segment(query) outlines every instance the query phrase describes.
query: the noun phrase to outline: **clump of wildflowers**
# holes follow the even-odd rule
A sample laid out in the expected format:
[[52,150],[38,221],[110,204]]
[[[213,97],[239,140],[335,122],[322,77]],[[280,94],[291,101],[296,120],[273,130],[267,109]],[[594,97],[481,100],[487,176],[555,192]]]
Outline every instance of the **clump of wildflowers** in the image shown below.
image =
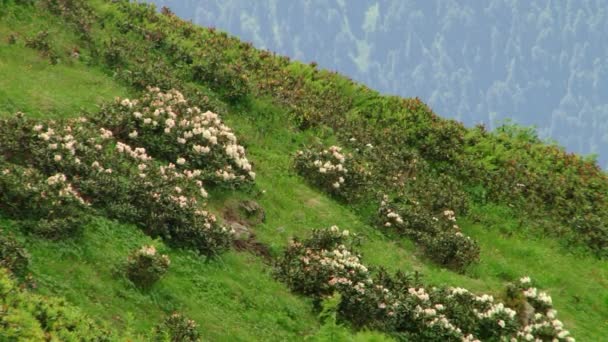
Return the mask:
[[133,283],[142,288],[149,288],[161,278],[168,270],[170,264],[170,260],[168,256],[163,254],[158,253],[155,247],[151,245],[147,245],[133,251],[128,257],[126,268],[126,275]]
[[[338,292],[341,299],[338,312],[340,318],[358,327],[377,329],[407,337],[412,340],[449,340],[468,341],[491,340],[525,340],[532,336],[532,340],[542,340],[573,341],[560,322],[555,319],[555,310],[549,308],[551,301],[548,295],[531,288],[529,278],[525,278],[514,286],[514,293],[522,296],[538,308],[531,323],[522,324],[517,311],[487,294],[477,295],[463,288],[424,287],[417,278],[403,273],[392,276],[382,270],[374,273],[367,268],[353,247],[352,234],[334,227],[313,231],[311,238],[302,241],[294,239],[277,262],[276,275],[295,292],[311,296],[318,300]],[[449,222],[453,216],[449,211],[446,216]],[[543,305],[538,306],[538,299]]]
[[351,154],[344,153],[341,147],[337,146],[332,146],[326,149],[307,149],[302,151],[298,151],[295,157],[294,165],[297,172],[303,176],[309,181],[327,192],[349,202],[355,201],[362,196],[368,173],[362,166],[356,163]]

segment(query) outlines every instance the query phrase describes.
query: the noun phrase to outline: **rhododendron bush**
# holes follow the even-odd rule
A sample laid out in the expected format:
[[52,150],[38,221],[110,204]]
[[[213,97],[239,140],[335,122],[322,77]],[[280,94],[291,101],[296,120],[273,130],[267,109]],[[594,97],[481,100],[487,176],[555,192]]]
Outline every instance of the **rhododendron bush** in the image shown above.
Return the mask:
[[366,184],[366,177],[368,173],[362,165],[357,163],[351,154],[344,153],[341,147],[337,146],[332,146],[326,149],[321,148],[298,151],[295,158],[295,169],[308,180],[323,190],[345,201],[351,202],[361,198]]
[[21,222],[26,231],[54,239],[79,235],[85,222],[88,209],[88,204],[75,189],[64,174],[60,173],[47,177],[35,169],[31,168],[26,168],[0,160],[0,211],[9,217],[16,219],[28,218]]
[[157,88],[148,88],[147,92],[138,100],[117,99],[115,104],[104,108],[96,121],[99,125],[108,129],[121,141],[134,145],[145,146],[149,153],[160,159],[175,163],[178,169],[195,169],[201,172],[198,178],[220,184],[232,184],[237,185],[253,181],[255,177],[251,164],[246,156],[244,147],[238,144],[236,136],[229,127],[224,124],[218,114],[209,111],[203,112],[197,107],[190,107],[182,94],[174,89],[164,94]]
[[195,321],[178,312],[174,312],[166,317],[162,322],[155,327],[154,332],[154,341],[163,342],[197,342],[201,341],[200,334],[197,329],[198,325]]
[[420,202],[410,197],[402,196],[392,200],[386,195],[381,203],[378,215],[379,226],[399,232],[419,242],[423,247],[427,256],[438,263],[462,272],[469,265],[478,261],[480,250],[476,242],[469,237],[464,235],[457,223],[455,212],[449,208],[436,213],[429,210],[427,206],[423,206]]
[[[310,182],[329,193],[343,200],[368,207],[378,191],[391,193],[391,200],[385,194],[378,210],[379,215],[375,219],[381,229],[394,231],[410,238],[419,243],[424,249],[426,255],[439,264],[462,272],[467,266],[478,261],[479,255],[479,248],[476,242],[462,234],[456,222],[456,212],[465,213],[468,208],[468,203],[459,183],[447,176],[428,174],[421,172],[421,176],[409,175],[395,176],[393,182],[388,186],[376,173],[376,169],[363,166],[367,163],[360,161],[375,153],[373,145],[369,144],[357,149],[359,153],[355,156],[343,152],[340,146],[332,146],[326,149],[321,148],[298,151],[295,157],[295,169]],[[411,172],[424,170],[423,166],[419,166]]]
[[[252,182],[255,175],[242,147],[237,144],[235,135],[224,125],[216,114],[187,107],[185,99],[176,90],[164,94],[155,88],[151,88],[140,100],[122,100],[104,110],[99,120],[90,120],[84,117],[60,122],[30,120],[21,115],[0,121],[0,132],[4,138],[0,143],[0,152],[10,163],[22,165],[50,178],[39,182],[57,188],[64,196],[71,195],[82,205],[90,205],[111,217],[136,224],[150,235],[163,237],[174,246],[192,248],[207,256],[213,256],[229,247],[233,236],[232,232],[220,224],[214,215],[205,209],[206,185],[223,185],[232,187]],[[23,192],[19,181],[11,180],[14,173],[8,172],[0,178],[8,189],[3,196],[14,196],[5,200],[9,206],[21,208],[14,201],[25,202],[29,192],[43,193],[36,188]],[[56,213],[69,207],[59,205]],[[162,132],[154,131],[158,125]],[[69,178],[70,182],[61,187]]]
[[373,272],[364,264],[354,248],[353,237],[348,231],[343,231],[334,226],[328,229],[314,230],[311,237],[305,240],[294,239],[276,263],[276,276],[283,281],[295,292],[311,296],[318,300],[338,292],[342,296],[338,311],[339,318],[361,328],[372,328],[381,330],[407,340],[426,341],[475,341],[484,340],[543,341],[575,341],[556,317],[557,312],[552,307],[552,297],[532,286],[531,278],[523,277],[508,287],[505,296],[506,302],[519,303],[516,307],[511,307],[489,295],[476,295],[463,288],[424,287],[417,278],[404,274],[390,275],[384,271]]
[[128,258],[126,266],[126,275],[133,283],[142,288],[149,288],[167,272],[170,264],[170,260],[168,256],[163,254],[157,253],[155,246],[142,246],[142,247],[131,252]]

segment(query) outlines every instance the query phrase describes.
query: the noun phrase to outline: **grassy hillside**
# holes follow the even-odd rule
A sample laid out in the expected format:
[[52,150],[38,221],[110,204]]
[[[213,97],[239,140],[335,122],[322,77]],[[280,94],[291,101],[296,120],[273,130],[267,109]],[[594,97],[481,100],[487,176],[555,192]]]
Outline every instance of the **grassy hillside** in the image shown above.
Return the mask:
[[[220,218],[244,200],[255,200],[265,209],[265,222],[250,227],[256,238],[238,244],[214,258],[203,258],[189,248],[182,248],[161,234],[152,239],[139,224],[112,216],[110,208],[93,204],[92,219],[84,225],[83,235],[52,240],[30,233],[21,222],[28,217],[7,217],[0,222],[5,235],[10,231],[31,255],[29,271],[36,287],[24,293],[64,298],[100,325],[115,329],[114,339],[146,339],[165,314],[178,311],[197,322],[203,340],[295,340],[332,335],[339,339],[380,339],[379,335],[364,334],[320,322],[314,298],[295,294],[273,276],[273,263],[281,256],[293,236],[308,237],[313,229],[337,225],[362,237],[358,249],[368,265],[421,273],[427,286],[456,286],[505,299],[504,285],[530,275],[538,286],[549,293],[563,323],[578,340],[601,340],[608,328],[608,267],[603,257],[605,250],[603,227],[593,226],[605,211],[605,175],[589,162],[537,141],[525,134],[506,130],[492,134],[465,128],[417,109],[409,111],[397,100],[383,96],[339,76],[257,50],[220,32],[192,26],[167,13],[161,15],[144,6],[120,2],[46,1],[34,5],[4,0],[0,16],[0,113],[7,118],[18,111],[38,120],[73,118],[86,111],[92,120],[104,118],[116,96],[137,98],[147,85],[180,89],[192,104],[218,113],[243,145],[256,173],[254,185],[227,185],[205,178],[209,209]],[[457,271],[434,261],[420,241],[398,231],[377,227],[378,189],[400,199],[397,182],[387,181],[395,170],[415,170],[409,162],[416,159],[425,164],[417,173],[441,174],[453,178],[470,201],[467,210],[457,213],[459,228],[479,246],[479,260]],[[376,177],[366,182],[360,199],[351,201],[321,187],[293,168],[296,151],[312,146],[342,144],[358,156],[353,139],[372,143],[379,151],[360,160]],[[138,289],[120,269],[130,251],[152,243],[172,260],[167,274],[148,290]],[[520,181],[531,189],[522,194],[504,191]],[[12,164],[26,163],[5,151],[1,152]],[[557,163],[545,163],[546,152],[551,150]],[[167,152],[160,151],[152,156],[165,163]],[[32,161],[44,173],[48,164]],[[390,152],[395,164],[390,166],[385,158]],[[509,175],[509,184],[496,182]],[[428,196],[442,198],[443,194],[430,192]],[[338,313],[342,325],[351,325]]]

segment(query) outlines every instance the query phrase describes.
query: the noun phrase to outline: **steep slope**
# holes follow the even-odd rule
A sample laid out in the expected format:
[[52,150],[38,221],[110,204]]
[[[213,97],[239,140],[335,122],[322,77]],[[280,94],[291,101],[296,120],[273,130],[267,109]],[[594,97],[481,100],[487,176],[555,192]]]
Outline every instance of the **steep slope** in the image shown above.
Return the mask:
[[[258,60],[246,61],[250,53],[260,54],[221,34],[192,27],[169,15],[162,16],[143,6],[95,1],[91,10],[77,2],[49,2],[34,6],[10,4],[1,19],[5,32],[17,33],[21,40],[37,34],[37,27],[49,27],[68,36],[50,35],[48,42],[60,56],[67,56],[76,45],[82,58],[50,66],[50,60],[19,41],[12,45],[2,42],[7,57],[2,62],[16,67],[5,71],[21,70],[23,60],[35,60],[39,68],[62,81],[43,104],[21,93],[17,102],[2,101],[3,115],[15,110],[32,111],[36,116],[77,117],[81,106],[93,113],[92,118],[103,117],[107,108],[96,114],[95,99],[110,101],[116,96],[125,96],[150,84],[179,88],[196,104],[219,112],[244,146],[257,174],[255,188],[235,191],[221,186],[209,188],[209,206],[219,217],[243,199],[255,199],[266,210],[266,221],[253,228],[257,241],[239,246],[250,252],[229,252],[209,261],[159,240],[154,241],[136,228],[137,224],[126,224],[104,218],[101,210],[85,228],[82,237],[56,242],[24,233],[18,220],[3,220],[3,226],[19,237],[32,254],[31,271],[39,293],[62,296],[102,324],[119,328],[142,338],[160,321],[163,314],[177,309],[197,321],[202,338],[214,340],[273,340],[298,339],[315,333],[319,326],[311,300],[290,294],[285,286],[273,279],[267,257],[279,257],[292,236],[307,237],[312,229],[336,225],[360,234],[362,255],[369,264],[396,270],[421,271],[427,284],[441,286],[459,286],[502,297],[505,284],[528,274],[552,295],[560,317],[575,336],[581,339],[598,340],[605,330],[606,304],[608,300],[608,266],[588,252],[579,241],[575,250],[567,250],[558,234],[544,236],[539,218],[522,216],[521,206],[512,208],[501,198],[474,202],[468,212],[457,220],[463,231],[480,245],[480,261],[459,274],[433,263],[420,247],[395,232],[377,229],[372,219],[376,209],[374,201],[346,204],[338,198],[333,198],[295,173],[292,167],[294,154],[305,145],[340,143],[343,134],[330,123],[320,126],[313,121],[323,122],[314,109],[321,103],[328,106],[328,120],[338,110],[329,108],[335,98],[327,99],[308,87],[306,78],[297,78],[302,74],[318,75],[312,69],[265,55],[270,64],[278,63],[287,83],[279,83],[271,73],[265,80],[253,69]],[[130,250],[152,243],[173,260],[168,274],[148,292],[137,289],[118,270]],[[348,104],[350,96],[365,106],[369,105],[359,86],[351,87],[345,79],[329,78],[340,99],[335,105]],[[83,8],[98,16],[96,23],[80,27],[72,14]],[[203,38],[211,56],[197,55],[202,51],[183,49],[195,45]],[[200,65],[191,73],[190,65],[176,63],[176,55],[186,61],[193,56]],[[222,62],[224,58],[245,59],[245,64]],[[24,77],[14,85],[31,89]],[[71,97],[81,99],[82,92],[84,106],[67,100]],[[313,83],[324,93],[331,87]],[[105,84],[103,94],[98,93],[98,84]],[[202,63],[214,58],[218,59],[210,66]],[[50,8],[57,16],[42,14]],[[75,94],[69,84],[79,85]],[[271,90],[264,94],[264,84]],[[97,79],[95,83],[82,80]]]
[[601,80],[606,78],[606,44],[602,37],[608,33],[604,15],[608,8],[604,2],[589,2],[536,0],[523,2],[490,1],[474,3],[419,1],[371,1],[352,3],[340,1],[308,1],[286,2],[277,1],[213,0],[195,1],[149,0],[160,8],[168,5],[182,18],[204,26],[212,26],[231,33],[260,47],[303,61],[315,61],[321,66],[350,76],[381,92],[407,96],[418,95],[440,115],[458,119],[468,125],[483,123],[495,129],[503,119],[512,119],[523,125],[536,125],[542,137],[556,140],[570,151],[584,154],[597,153],[602,167],[607,167],[605,131],[607,112],[606,100],[607,84]]

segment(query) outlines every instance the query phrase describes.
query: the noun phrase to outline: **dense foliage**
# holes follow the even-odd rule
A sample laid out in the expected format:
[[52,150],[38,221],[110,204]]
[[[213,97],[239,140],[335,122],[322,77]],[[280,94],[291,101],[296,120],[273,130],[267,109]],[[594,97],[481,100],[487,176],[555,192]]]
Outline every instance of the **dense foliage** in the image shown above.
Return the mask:
[[364,265],[353,244],[351,234],[334,226],[328,229],[314,230],[311,237],[302,241],[295,239],[291,242],[278,262],[276,268],[277,277],[286,283],[293,291],[319,299],[329,296],[336,292],[341,296],[338,313],[340,318],[359,328],[375,328],[407,340],[426,341],[467,341],[511,339],[531,341],[573,341],[561,321],[557,320],[551,297],[533,286],[529,277],[523,277],[509,287],[505,297],[512,307],[498,301],[491,295],[476,295],[463,288],[424,287],[416,277],[402,273],[392,276],[382,270],[374,273]]
[[0,302],[3,308],[0,314],[0,339],[6,341],[112,341],[118,338],[114,333],[95,323],[89,318],[83,315],[81,311],[65,302],[64,300],[55,298],[47,298],[33,294],[21,289],[4,268],[0,268]]
[[[327,126],[334,130],[345,148],[360,149],[370,143],[375,150],[362,160],[377,175],[375,179],[386,187],[404,183],[429,173],[436,177],[444,177],[468,192],[469,200],[481,200],[516,206],[521,215],[538,221],[548,232],[569,242],[585,244],[599,256],[605,256],[608,240],[608,230],[604,223],[608,217],[608,183],[605,175],[594,162],[566,152],[562,149],[542,142],[527,130],[521,130],[507,124],[493,132],[488,132],[481,127],[469,129],[454,121],[440,118],[420,100],[382,96],[337,74],[318,70],[314,65],[306,66],[255,48],[214,29],[204,29],[183,21],[169,11],[157,15],[151,6],[120,1],[114,4],[121,14],[103,17],[105,29],[123,36],[111,44],[93,44],[94,55],[103,56],[107,51],[120,56],[125,63],[114,68],[123,80],[142,89],[153,83],[165,89],[178,88],[197,105],[221,112],[226,109],[212,93],[202,93],[181,80],[188,80],[212,89],[224,88],[224,84],[250,84],[244,88],[252,95],[270,97],[278,104],[290,110],[302,127]],[[84,3],[75,2],[63,6],[59,12],[84,32],[96,16]],[[221,98],[246,102],[246,96],[232,96],[224,93]],[[74,13],[87,13],[88,20],[76,20]],[[204,67],[204,72],[198,72],[201,63],[215,63],[216,67]],[[548,224],[538,217],[552,217]],[[57,8],[54,2],[46,1],[48,7]],[[234,69],[239,72],[227,72],[224,68]],[[193,79],[191,75],[203,75]]]
[[200,335],[197,329],[197,323],[180,313],[174,312],[166,317],[155,329],[155,341],[162,342],[196,342],[201,341]]
[[[83,226],[82,211],[90,205],[101,210],[109,216],[139,225],[147,233],[164,238],[175,246],[191,248],[206,256],[214,256],[229,247],[232,236],[231,231],[219,224],[215,216],[204,209],[204,200],[208,195],[203,182],[233,186],[241,184],[255,176],[241,146],[236,144],[236,138],[213,112],[202,113],[197,107],[186,107],[186,101],[180,93],[175,91],[166,94],[152,88],[141,100],[117,99],[117,105],[102,111],[100,122],[92,122],[84,117],[63,122],[29,120],[21,115],[0,121],[0,130],[4,138],[0,145],[0,153],[9,161],[0,178],[3,200],[1,208],[8,214],[17,219],[28,218],[36,222],[34,231],[52,237],[72,235]],[[150,102],[154,96],[154,110],[142,106],[142,112],[159,120],[161,110],[167,118],[160,123],[132,110],[142,103]],[[131,121],[140,119],[143,126],[150,120],[151,130],[137,126]],[[157,125],[166,133],[159,135],[153,131]],[[178,118],[173,110],[189,118]],[[171,134],[172,130],[180,132],[178,136]]]
[[167,272],[170,264],[170,260],[168,256],[164,254],[159,254],[154,246],[142,246],[142,247],[131,252],[128,257],[125,269],[127,277],[137,286],[143,288],[149,288]]

